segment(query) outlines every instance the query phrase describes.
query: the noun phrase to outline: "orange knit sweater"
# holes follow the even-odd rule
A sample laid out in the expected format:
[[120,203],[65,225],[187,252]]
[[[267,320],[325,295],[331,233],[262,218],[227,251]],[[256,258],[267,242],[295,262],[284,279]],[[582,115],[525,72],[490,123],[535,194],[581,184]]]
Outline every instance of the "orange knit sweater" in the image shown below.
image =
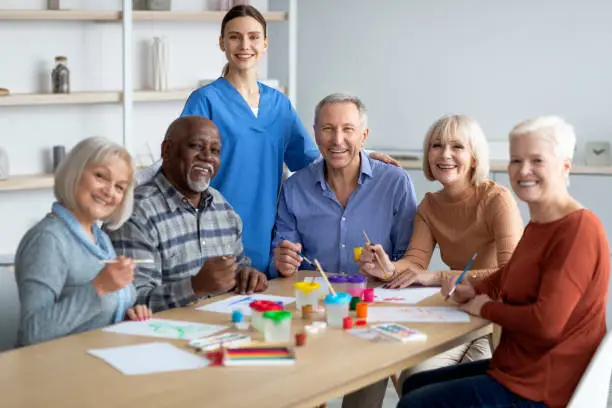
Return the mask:
[[478,255],[468,275],[471,278],[489,275],[509,260],[523,232],[523,225],[516,201],[507,189],[491,180],[486,180],[473,189],[466,190],[464,195],[453,201],[449,201],[441,192],[428,193],[420,203],[415,219],[413,234],[407,251],[402,261],[407,260],[418,268],[427,270],[436,242],[439,246],[442,259],[458,275],[477,251]]

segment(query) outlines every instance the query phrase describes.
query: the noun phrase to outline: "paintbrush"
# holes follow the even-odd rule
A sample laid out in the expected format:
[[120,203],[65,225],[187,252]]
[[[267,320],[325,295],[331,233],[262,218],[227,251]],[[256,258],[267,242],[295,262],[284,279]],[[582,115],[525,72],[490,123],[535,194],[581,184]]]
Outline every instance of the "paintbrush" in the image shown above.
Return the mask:
[[[374,255],[377,262],[384,274],[384,278],[387,279],[388,279],[388,275],[387,271],[384,267],[381,260],[376,252],[374,252]],[[363,233],[367,243],[371,245],[372,245],[371,241],[370,241],[368,236],[365,230],[363,230]]]

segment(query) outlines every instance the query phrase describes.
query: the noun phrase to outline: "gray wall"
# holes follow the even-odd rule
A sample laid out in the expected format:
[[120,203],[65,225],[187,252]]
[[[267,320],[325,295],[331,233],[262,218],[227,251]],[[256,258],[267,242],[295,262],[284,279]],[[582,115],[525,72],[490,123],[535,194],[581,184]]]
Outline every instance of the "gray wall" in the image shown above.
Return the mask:
[[[314,107],[320,98],[333,91],[348,91],[360,95],[370,110],[371,133],[369,147],[419,148],[426,129],[440,115],[450,112],[466,113],[478,118],[490,139],[504,139],[510,127],[519,120],[533,115],[555,113],[565,117],[576,126],[580,138],[578,160],[585,140],[610,140],[612,135],[612,56],[609,46],[612,42],[612,1],[604,0],[460,0],[298,0],[298,83],[297,108],[307,128],[311,127]],[[284,38],[284,27],[278,26],[271,31],[270,67],[284,66],[286,48],[283,42],[274,42],[274,38]],[[270,0],[270,9],[280,8],[282,0]],[[272,76],[282,77],[283,73],[270,71]]]

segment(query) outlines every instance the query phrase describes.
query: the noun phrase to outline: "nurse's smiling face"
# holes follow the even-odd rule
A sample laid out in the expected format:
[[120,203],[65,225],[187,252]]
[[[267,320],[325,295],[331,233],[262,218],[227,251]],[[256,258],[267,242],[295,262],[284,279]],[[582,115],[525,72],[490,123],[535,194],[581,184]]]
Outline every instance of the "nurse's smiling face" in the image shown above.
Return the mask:
[[257,64],[265,52],[267,51],[268,43],[264,28],[260,22],[249,16],[233,18],[225,25],[223,33],[219,40],[221,50],[225,52],[230,69],[241,71],[256,69]]

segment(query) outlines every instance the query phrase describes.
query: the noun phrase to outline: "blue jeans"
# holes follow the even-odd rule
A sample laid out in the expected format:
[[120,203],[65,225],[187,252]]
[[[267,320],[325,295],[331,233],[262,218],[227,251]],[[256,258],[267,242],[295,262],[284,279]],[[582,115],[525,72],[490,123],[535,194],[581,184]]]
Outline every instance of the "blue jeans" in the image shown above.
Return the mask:
[[403,396],[398,404],[398,408],[494,408],[546,408],[545,403],[531,401],[517,395],[508,390],[486,373],[490,360],[482,360],[474,362],[465,363],[415,374],[406,379],[403,385]]

